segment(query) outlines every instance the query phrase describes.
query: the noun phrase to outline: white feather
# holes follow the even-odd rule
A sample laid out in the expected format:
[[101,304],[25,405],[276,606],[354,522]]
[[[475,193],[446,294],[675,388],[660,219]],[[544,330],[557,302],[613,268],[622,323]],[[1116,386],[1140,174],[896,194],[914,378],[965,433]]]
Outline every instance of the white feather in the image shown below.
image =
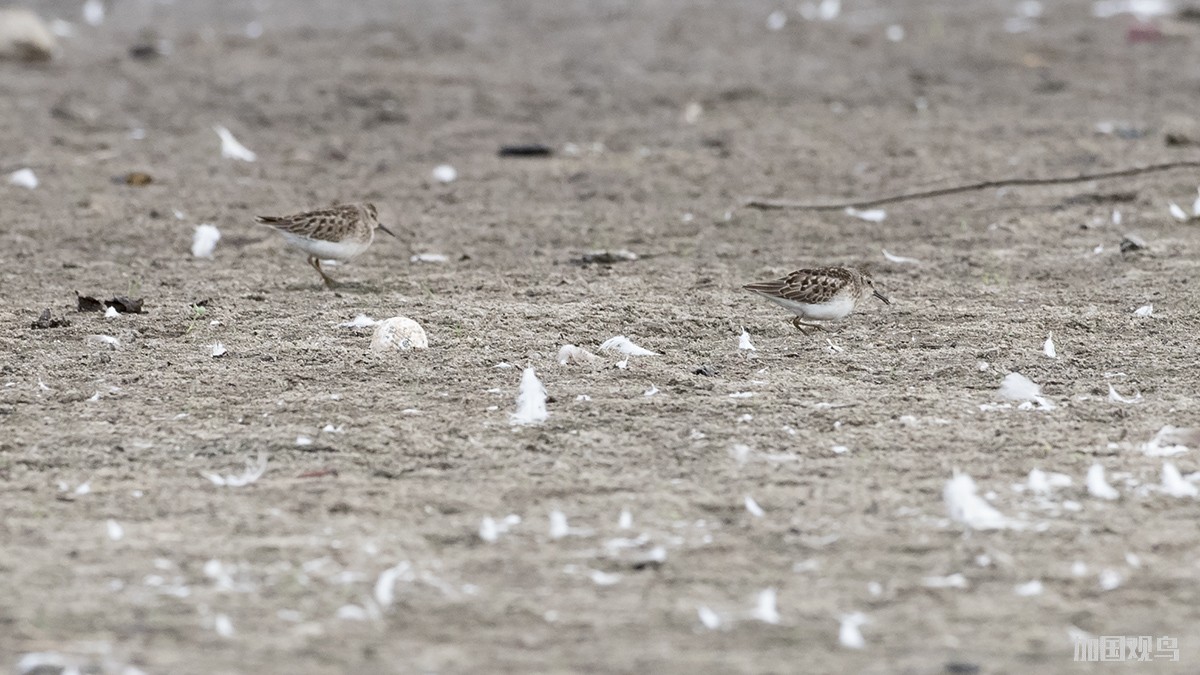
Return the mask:
[[1048,336],[1043,345],[1043,352],[1046,357],[1053,359],[1057,358],[1057,353],[1052,333],[1052,331]]
[[978,495],[975,482],[968,474],[957,473],[944,486],[943,497],[948,514],[952,520],[964,524],[970,529],[981,530],[1003,529],[1008,528],[1019,529],[1019,524],[1005,516]]
[[212,258],[215,247],[222,236],[218,228],[210,224],[201,224],[195,228],[191,250],[193,257],[202,258]]
[[31,189],[35,189],[39,186],[39,181],[35,173],[30,168],[23,168],[10,174],[9,179],[9,183],[15,186]]
[[839,644],[843,647],[849,649],[863,649],[865,646],[865,640],[861,632],[860,627],[866,623],[866,617],[862,613],[857,612],[844,615],[839,619]]
[[752,515],[760,518],[764,516],[765,512],[757,502],[750,496],[745,496],[744,501],[746,510]]
[[1190,497],[1194,498],[1200,495],[1200,489],[1195,485],[1185,480],[1181,475],[1177,467],[1172,462],[1164,462],[1162,469],[1162,488],[1164,493],[1174,497]]
[[542,423],[548,418],[548,411],[546,405],[547,393],[542,383],[538,378],[533,367],[528,367],[523,372],[517,399],[517,409],[510,417],[510,425],[530,425]]
[[556,358],[561,365],[566,365],[571,363],[584,364],[596,363],[602,361],[601,358],[588,350],[572,344],[568,344],[561,347]]
[[223,475],[207,472],[201,472],[201,475],[217,486],[232,487],[243,487],[255,482],[264,474],[267,467],[267,453],[260,451],[256,464],[247,463],[247,469],[241,474],[233,474]]
[[1134,316],[1141,318],[1151,317],[1153,313],[1153,304],[1148,304],[1137,308],[1134,312]]
[[1112,384],[1109,384],[1109,392],[1108,397],[1110,401],[1127,404],[1133,404],[1140,403],[1143,399],[1142,395],[1138,392],[1132,397],[1126,397],[1118,393]]
[[882,251],[883,256],[890,262],[898,264],[911,264],[915,265],[920,264],[919,260],[909,257],[898,256],[888,252],[885,248]]
[[1169,202],[1169,212],[1176,220],[1185,222],[1190,219],[1186,212],[1179,205],[1174,202]]
[[758,594],[755,607],[751,614],[751,618],[770,624],[778,624],[781,618],[776,607],[776,590],[773,588],[768,588],[763,590]]
[[741,335],[739,337],[739,344],[738,346],[739,350],[743,350],[756,351],[756,347],[752,344],[750,335],[743,327]]
[[1108,483],[1105,476],[1105,470],[1103,466],[1095,462],[1089,469],[1086,478],[1086,485],[1088,493],[1094,497],[1107,500],[1116,500],[1120,496],[1119,492]]
[[846,214],[865,221],[877,223],[882,222],[886,219],[887,215],[886,211],[882,209],[874,209],[860,210],[852,207],[848,207],[844,210]]
[[616,350],[624,354],[632,356],[642,356],[659,355],[658,353],[643,348],[632,342],[626,337],[622,335],[618,335],[602,343],[599,348],[602,351]]
[[217,125],[213,127],[221,141],[221,152],[223,157],[227,159],[234,159],[249,162],[255,162],[257,158],[256,154],[248,149],[238,141],[228,129],[223,126]]

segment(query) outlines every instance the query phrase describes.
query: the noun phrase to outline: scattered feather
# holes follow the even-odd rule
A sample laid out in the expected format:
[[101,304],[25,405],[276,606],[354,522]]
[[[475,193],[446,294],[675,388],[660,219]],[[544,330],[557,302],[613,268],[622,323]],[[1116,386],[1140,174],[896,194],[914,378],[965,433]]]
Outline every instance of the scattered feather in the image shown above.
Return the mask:
[[226,614],[217,614],[214,618],[214,630],[220,637],[228,639],[234,637],[235,631],[232,622]]
[[111,349],[115,350],[120,348],[121,344],[117,338],[107,335],[98,334],[86,336],[88,341],[97,344],[109,347]]
[[222,343],[218,341],[214,343],[210,346],[210,351],[211,357],[216,358],[223,356],[228,352]]
[[598,570],[591,570],[589,576],[594,583],[599,586],[606,586],[613,585],[619,582],[621,578],[621,575],[616,573],[608,573]]
[[778,31],[786,26],[788,18],[786,13],[780,10],[777,10],[770,13],[767,19],[766,26],[769,31]]
[[374,600],[379,607],[385,609],[391,606],[395,600],[395,587],[397,582],[402,580],[408,582],[414,581],[416,577],[409,562],[403,561],[396,565],[383,571],[376,580],[373,591]]
[[[1002,397],[1012,400],[1023,401],[1031,404],[1036,403],[1039,408],[1045,410],[1054,410],[1054,404],[1041,395],[1040,386],[1025,376],[1015,372],[1009,372],[1003,380],[999,392]],[[1021,409],[1026,409],[1024,403]]]
[[1042,594],[1044,590],[1043,583],[1039,580],[1035,579],[1026,583],[1015,586],[1014,591],[1018,596],[1025,597],[1030,597]]
[[945,576],[930,576],[922,578],[922,583],[926,588],[943,589],[951,588],[960,589],[966,589],[969,585],[965,577],[960,573],[956,573]]
[[833,354],[844,352],[844,348],[834,344],[829,338],[826,338],[827,347],[830,353]]
[[1121,574],[1115,570],[1111,569],[1104,569],[1100,574],[1098,580],[1099,585],[1102,590],[1107,591],[1115,590],[1122,584],[1123,578]]
[[739,337],[738,349],[741,350],[756,351],[756,347],[751,343],[751,337],[743,326],[741,335]]
[[498,539],[499,533],[495,520],[489,516],[485,516],[482,520],[478,532],[480,539],[487,543],[493,543]]
[[618,528],[624,530],[631,529],[633,524],[633,520],[631,512],[627,509],[622,509],[618,521]]
[[432,172],[432,176],[434,180],[440,183],[446,184],[454,182],[458,178],[458,173],[454,166],[443,164],[434,168]]
[[1165,494],[1175,497],[1190,497],[1194,498],[1200,495],[1200,490],[1192,483],[1184,480],[1177,467],[1172,462],[1164,462],[1162,469],[1162,489]]
[[729,398],[742,399],[751,398],[756,394],[753,392],[735,392],[728,395]]
[[886,219],[887,215],[886,211],[882,209],[871,209],[861,210],[851,207],[847,207],[844,212],[848,215],[869,222],[878,223],[882,222]]
[[9,175],[9,183],[15,186],[32,190],[38,188],[39,181],[35,173],[30,168],[24,168],[15,171]]
[[1030,471],[1025,488],[1031,493],[1043,495],[1048,495],[1052,493],[1054,489],[1070,486],[1073,482],[1069,475],[1054,472],[1046,473],[1039,469],[1035,468]]
[[590,351],[572,344],[568,344],[561,347],[558,353],[557,360],[561,365],[565,365],[573,363],[580,364],[592,364],[601,362],[603,359]]
[[295,441],[295,445],[298,447],[307,447],[313,445],[313,439],[305,435],[298,435]]
[[1136,392],[1134,397],[1131,398],[1120,395],[1116,390],[1112,384],[1109,384],[1109,390],[1108,397],[1110,401],[1127,404],[1134,404],[1142,402],[1143,398],[1140,392]]
[[849,452],[849,447],[842,445],[835,445],[830,449],[836,454],[844,454]]
[[618,335],[606,341],[598,347],[602,351],[618,350],[621,353],[631,356],[642,356],[659,355],[658,353],[642,348],[631,341],[626,337],[622,335]]
[[883,248],[882,252],[883,256],[890,262],[898,264],[911,264],[915,265],[920,264],[920,261],[914,258],[894,255]]
[[86,0],[83,5],[82,11],[83,18],[86,23],[92,26],[99,26],[104,22],[106,11],[105,6],[102,0]]
[[1120,496],[1119,492],[1108,483],[1105,476],[1105,469],[1101,464],[1095,463],[1089,468],[1086,479],[1086,485],[1088,493],[1092,496],[1100,499],[1109,500],[1116,500]]
[[1142,445],[1141,449],[1144,454],[1153,457],[1167,457],[1188,452],[1190,448],[1189,444],[1200,443],[1200,432],[1194,429],[1186,428],[1179,428],[1168,425],[1160,429],[1150,441]]
[[1169,202],[1169,211],[1172,217],[1179,221],[1184,222],[1188,221],[1190,219],[1187,213],[1179,205],[1174,202]]
[[570,534],[570,530],[566,515],[560,511],[555,510],[550,513],[549,520],[550,520],[549,535],[552,539],[560,539]]
[[905,30],[903,26],[899,24],[891,24],[885,30],[885,37],[892,42],[900,42],[904,40],[905,36]]
[[119,317],[120,314],[114,306],[110,306],[105,309],[104,317],[107,319],[111,319]]
[[1053,359],[1057,358],[1057,353],[1053,337],[1051,332],[1045,341],[1043,347],[1043,352],[1046,357]]
[[112,542],[120,541],[124,536],[124,528],[119,523],[112,519],[108,519],[106,525],[107,536]]
[[255,162],[257,158],[256,154],[248,149],[238,141],[226,127],[218,125],[213,127],[214,130],[220,138],[221,142],[221,153],[224,158],[229,159],[234,159],[249,162]]
[[865,615],[859,612],[843,615],[839,620],[839,643],[843,648],[859,650],[865,648],[865,640],[861,632],[860,627],[867,622]]
[[517,409],[510,417],[510,425],[530,425],[542,423],[548,418],[548,411],[546,405],[547,393],[542,383],[538,378],[533,367],[528,367],[523,372],[517,399]]
[[751,451],[750,446],[743,444],[734,444],[730,447],[729,454],[740,467],[745,464],[750,455]]
[[765,512],[757,502],[751,496],[745,496],[744,501],[746,510],[752,515],[760,518],[764,516]]
[[1151,317],[1153,313],[1153,304],[1147,304],[1136,309],[1133,313],[1135,317],[1144,318]]
[[717,630],[722,626],[722,621],[720,617],[716,612],[705,606],[700,606],[697,610],[697,614],[701,624],[710,630]]
[[758,594],[755,607],[751,613],[751,618],[770,624],[778,624],[780,621],[780,616],[777,610],[776,603],[776,590],[773,588],[768,588],[763,590]]
[[191,251],[193,257],[202,258],[212,258],[215,247],[222,236],[218,228],[211,224],[202,224],[195,227]]
[[951,519],[975,530],[987,530],[1011,528],[1019,530],[1019,523],[1010,519],[1002,514],[982,498],[978,496],[975,482],[969,475],[957,472],[947,483],[943,492],[944,503]]
[[379,322],[367,315],[363,314],[358,314],[351,321],[339,323],[337,327],[358,329],[362,328],[373,327]]
[[439,264],[449,262],[449,258],[447,255],[438,253],[421,253],[410,256],[410,262],[415,263],[420,263]]
[[260,451],[256,463],[247,463],[247,469],[241,474],[233,474],[223,475],[207,472],[201,472],[201,475],[218,487],[243,487],[253,483],[263,476],[267,467],[267,454]]
[[363,607],[356,605],[344,605],[337,610],[335,615],[337,619],[349,621],[366,621],[368,618],[368,613]]
[[655,385],[651,384],[651,386],[643,392],[643,397],[651,397],[659,393],[659,391]]

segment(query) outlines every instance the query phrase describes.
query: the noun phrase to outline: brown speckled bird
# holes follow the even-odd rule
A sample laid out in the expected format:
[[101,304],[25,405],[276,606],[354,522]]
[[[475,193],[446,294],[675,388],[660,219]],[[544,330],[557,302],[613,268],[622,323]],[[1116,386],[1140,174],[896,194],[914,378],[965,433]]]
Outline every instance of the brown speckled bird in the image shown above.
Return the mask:
[[309,254],[308,262],[321,276],[326,286],[331,287],[336,283],[320,267],[321,260],[349,261],[366,251],[373,241],[376,227],[395,237],[395,234],[378,222],[376,206],[369,204],[347,204],[285,216],[257,216],[256,222],[270,226],[280,231],[289,243]]
[[871,295],[890,305],[890,300],[877,290],[871,277],[857,269],[842,267],[797,270],[780,279],[749,284],[743,287],[784,307],[797,315],[792,324],[803,333],[807,333],[806,328],[823,329],[822,325],[813,321],[834,321],[842,319],[849,315],[863,299]]

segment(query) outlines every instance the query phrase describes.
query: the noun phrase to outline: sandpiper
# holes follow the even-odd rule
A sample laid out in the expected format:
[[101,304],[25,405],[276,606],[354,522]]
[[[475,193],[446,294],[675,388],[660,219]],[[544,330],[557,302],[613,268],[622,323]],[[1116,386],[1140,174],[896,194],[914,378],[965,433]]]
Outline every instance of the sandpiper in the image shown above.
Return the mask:
[[780,279],[749,284],[743,288],[763,296],[796,314],[792,324],[800,331],[807,334],[806,328],[823,329],[822,324],[812,322],[840,320],[849,315],[863,299],[871,295],[890,305],[890,300],[876,289],[871,276],[856,269],[843,267],[797,270]]
[[373,241],[376,227],[393,236],[397,236],[378,222],[376,206],[368,204],[347,204],[285,216],[256,216],[256,222],[278,229],[290,244],[309,254],[308,262],[321,276],[327,287],[333,287],[335,283],[321,268],[321,260],[349,261],[367,250]]

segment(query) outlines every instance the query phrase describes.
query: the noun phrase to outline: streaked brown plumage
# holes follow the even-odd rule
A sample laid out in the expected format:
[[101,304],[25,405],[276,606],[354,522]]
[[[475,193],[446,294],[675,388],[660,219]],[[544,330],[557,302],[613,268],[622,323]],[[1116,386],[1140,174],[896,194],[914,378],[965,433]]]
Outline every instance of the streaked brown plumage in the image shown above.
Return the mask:
[[309,254],[308,261],[321,276],[326,285],[332,287],[335,282],[321,269],[320,260],[349,261],[367,250],[373,241],[376,227],[395,237],[391,231],[379,223],[376,206],[369,204],[346,204],[285,216],[257,216],[256,222],[270,226],[281,232],[289,243]]
[[778,279],[748,284],[744,288],[763,296],[797,314],[793,322],[797,329],[806,332],[805,328],[823,328],[813,321],[836,321],[848,316],[862,300],[871,295],[890,305],[890,300],[875,289],[871,276],[853,268],[837,267],[798,270]]

